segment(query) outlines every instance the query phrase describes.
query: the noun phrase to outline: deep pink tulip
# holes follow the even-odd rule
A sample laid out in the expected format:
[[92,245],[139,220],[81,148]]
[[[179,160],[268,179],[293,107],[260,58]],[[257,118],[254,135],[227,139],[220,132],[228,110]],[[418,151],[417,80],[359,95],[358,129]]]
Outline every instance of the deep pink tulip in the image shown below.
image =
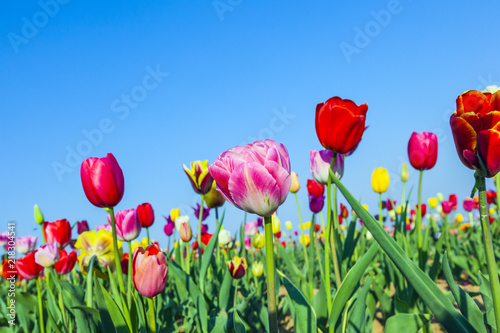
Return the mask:
[[175,223],[173,222],[168,222],[164,227],[164,232],[167,236],[171,236],[172,235],[174,230],[175,230]]
[[154,222],[154,212],[152,207],[151,204],[147,203],[143,203],[143,204],[138,205],[136,209],[139,220],[141,226],[147,228],[151,226]]
[[470,198],[465,198],[463,202],[463,207],[465,211],[470,212],[474,209],[475,205],[475,204],[474,200]]
[[115,207],[121,200],[124,193],[124,177],[122,171],[115,158],[111,153],[108,153],[106,157],[100,158],[92,157],[82,162],[81,169],[81,179],[84,191],[89,201],[94,205],[98,207]]
[[165,289],[167,278],[167,267],[165,255],[156,244],[153,244],[148,246],[145,250],[141,247],[136,248],[133,257],[132,268],[133,266],[133,283],[138,292],[147,297],[151,298],[161,293]]
[[254,213],[260,216],[271,216],[286,199],[291,185],[290,168],[290,161],[287,149],[283,144],[279,144],[273,140],[268,139],[241,146],[237,146],[222,153],[208,170],[217,183],[217,189],[226,200],[241,209],[249,213]]
[[[333,157],[333,151],[325,149],[320,151],[310,150],[310,171],[313,177],[317,183],[321,184],[326,185],[328,181],[330,165]],[[332,170],[338,179],[342,178],[344,170],[344,154],[337,154],[334,165]]]
[[438,149],[438,142],[437,137],[434,133],[428,132],[423,132],[419,133],[413,132],[408,143],[408,154],[410,162],[413,167],[418,170],[427,170],[433,168],[435,164],[437,159]]
[[452,210],[454,203],[450,201],[443,201],[442,203],[442,207],[443,211],[445,214],[449,214]]
[[89,226],[87,221],[85,220],[81,220],[83,221],[77,222],[77,230],[78,234],[80,234],[86,231],[89,231]]
[[[135,239],[139,236],[141,229],[141,225],[138,218],[136,210],[132,207],[131,209],[118,211],[115,215],[116,229],[117,237],[122,241],[130,241]],[[108,213],[108,220],[110,223],[110,217]]]

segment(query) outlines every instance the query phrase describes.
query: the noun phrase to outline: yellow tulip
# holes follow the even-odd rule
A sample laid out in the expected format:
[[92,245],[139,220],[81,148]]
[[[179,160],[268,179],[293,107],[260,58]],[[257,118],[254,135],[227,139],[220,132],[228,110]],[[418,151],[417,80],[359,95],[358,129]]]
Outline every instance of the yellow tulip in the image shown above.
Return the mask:
[[438,198],[434,197],[428,199],[429,207],[432,208],[436,208],[438,203]]
[[375,192],[380,194],[386,192],[389,186],[390,178],[388,172],[385,168],[378,168],[376,169],[375,169],[372,175],[372,188]]
[[496,211],[496,207],[493,207],[489,209],[489,211],[490,215],[494,215]]
[[286,228],[289,230],[293,229],[292,228],[292,224],[291,221],[287,221],[285,224]]
[[402,169],[401,172],[401,180],[404,184],[409,178],[409,176],[408,169],[406,163],[403,163]]
[[291,179],[291,183],[290,192],[292,193],[296,193],[299,191],[300,187],[299,179],[297,173],[293,172],[291,172],[290,175]]
[[263,273],[264,268],[262,262],[254,262],[252,266],[252,272],[255,277],[260,277]]
[[302,224],[302,230],[305,230],[306,228],[309,229],[311,228],[311,221],[309,221],[307,222]]
[[362,206],[367,212],[369,209],[368,205],[364,204]]
[[300,242],[303,246],[304,244],[303,239],[305,239],[305,246],[309,246],[310,242],[310,236],[308,235],[303,235],[305,236],[300,236]]
[[280,232],[280,220],[274,213],[272,216],[272,228],[273,234],[278,234],[276,233]]
[[171,210],[170,217],[173,222],[174,222],[176,218],[180,216],[180,210],[177,208],[175,208]]
[[457,213],[455,220],[457,223],[461,223],[463,220],[463,215],[459,213],[458,215]]
[[459,227],[459,230],[463,231],[469,229],[470,227],[470,223],[463,223],[465,224],[461,224]]
[[144,249],[149,245],[147,239],[148,238],[143,238],[140,243],[137,241],[133,242],[131,248],[131,254],[128,255],[132,256],[136,248],[141,247]]
[[253,242],[253,246],[257,249],[262,249],[265,245],[265,236],[262,234],[256,234],[254,237]]

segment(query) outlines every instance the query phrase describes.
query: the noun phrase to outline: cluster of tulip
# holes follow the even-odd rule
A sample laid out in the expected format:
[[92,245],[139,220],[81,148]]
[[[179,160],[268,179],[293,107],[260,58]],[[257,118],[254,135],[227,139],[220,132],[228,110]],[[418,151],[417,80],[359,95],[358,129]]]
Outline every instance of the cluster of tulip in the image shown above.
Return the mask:
[[[23,287],[21,306],[27,313],[19,316],[19,331],[88,331],[161,332],[185,331],[210,332],[258,330],[278,333],[278,323],[287,316],[292,317],[296,331],[333,331],[342,328],[351,331],[371,331],[365,326],[375,318],[375,306],[379,303],[386,322],[386,330],[390,331],[407,324],[410,330],[431,330],[431,312],[449,332],[486,332],[486,326],[495,331],[500,323],[500,288],[495,257],[500,251],[493,247],[492,237],[500,235],[498,207],[500,159],[500,92],[467,91],[457,98],[457,108],[450,121],[458,155],[465,166],[475,170],[475,186],[471,196],[463,199],[463,209],[468,215],[468,222],[458,211],[458,197],[452,193],[446,201],[442,194],[421,202],[423,171],[434,168],[438,155],[437,135],[429,132],[413,133],[408,141],[408,161],[419,173],[417,204],[410,204],[410,197],[405,197],[405,185],[409,178],[406,163],[401,172],[403,191],[400,204],[391,198],[383,198],[389,187],[390,178],[386,168],[376,168],[372,175],[372,189],[379,197],[378,215],[372,217],[366,207],[353,197],[340,181],[344,173],[344,160],[355,152],[363,136],[368,105],[334,97],[316,106],[315,126],[323,151],[310,150],[310,170],[312,178],[306,181],[311,220],[303,222],[298,197],[300,186],[299,176],[292,171],[287,147],[272,140],[258,141],[226,150],[211,164],[206,161],[195,161],[183,168],[200,202],[193,210],[199,224],[194,239],[189,217],[176,209],[171,210],[163,229],[168,241],[167,249],[162,249],[157,239],[150,239],[149,229],[155,221],[155,214],[149,202],[133,208],[115,211],[124,194],[125,184],[123,172],[114,156],[86,159],[81,166],[81,179],[84,192],[90,203],[106,211],[108,223],[91,230],[86,220],[71,225],[66,218],[48,223],[35,205],[35,220],[42,226],[43,244],[37,248],[37,237],[28,236],[17,238],[17,251],[25,256],[17,260],[15,276]],[[294,241],[291,220],[285,223],[287,231],[282,230],[277,211],[287,198],[292,192],[297,201],[298,223]],[[218,211],[226,201],[246,213],[238,236],[223,228],[225,214]],[[455,282],[461,279],[463,273],[480,286],[487,310],[484,314]],[[459,307],[460,313],[436,285],[437,276],[444,276]],[[212,209],[215,213],[215,231],[209,234],[207,220]],[[496,176],[497,191],[486,190],[486,179]],[[2,276],[7,279],[13,274],[3,261]],[[147,237],[138,242],[141,229],[146,227]],[[78,237],[72,241],[72,228],[77,225]],[[257,214],[255,221],[247,222],[247,214]],[[338,203],[339,190],[348,203]],[[37,298],[29,294],[35,283]],[[124,253],[123,242],[128,242],[128,253]],[[0,234],[0,244],[4,244],[4,235]],[[0,326],[6,319],[0,316]]]

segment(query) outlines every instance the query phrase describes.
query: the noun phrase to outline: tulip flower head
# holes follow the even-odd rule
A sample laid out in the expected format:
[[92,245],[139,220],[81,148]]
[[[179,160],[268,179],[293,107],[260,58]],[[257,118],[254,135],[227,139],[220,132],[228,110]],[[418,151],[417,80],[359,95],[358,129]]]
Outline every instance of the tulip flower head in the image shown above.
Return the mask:
[[254,276],[258,278],[259,277],[263,274],[264,267],[262,262],[259,262],[255,261],[252,266],[252,272]]
[[257,221],[253,221],[251,222],[245,223],[244,228],[244,232],[245,236],[249,236],[250,237],[254,236],[257,232]]
[[[140,224],[136,209],[132,208],[131,209],[118,211],[115,215],[116,231],[117,237],[122,241],[130,241],[135,239],[139,236],[141,229],[141,224]],[[112,221],[110,215],[108,215],[108,222]]]
[[235,279],[241,279],[245,274],[248,267],[245,257],[241,257],[235,256],[232,260],[227,263],[228,269],[231,276]]
[[82,221],[77,222],[77,230],[78,234],[81,234],[82,232],[89,231],[89,226],[87,221],[86,220],[82,220]]
[[192,238],[192,231],[190,226],[189,223],[185,222],[181,224],[180,231],[180,238],[185,242],[189,242]]
[[115,207],[121,200],[124,193],[124,177],[121,169],[113,154],[109,153],[105,156],[107,157],[99,158],[92,157],[82,162],[80,173],[83,187],[87,199],[94,205],[98,207]]
[[465,198],[463,202],[463,207],[465,211],[470,212],[474,209],[475,205],[474,200],[470,198]]
[[35,256],[38,251],[36,250],[29,253],[22,258],[16,259],[16,270],[19,276],[27,280],[31,280],[39,276],[43,271],[44,267],[38,264],[35,260]]
[[52,244],[56,242],[60,245],[61,249],[68,245],[71,240],[71,225],[67,219],[61,219],[63,220],[58,220],[54,222],[43,222],[43,231],[45,235],[45,239],[47,243]]
[[332,97],[325,102],[318,104],[316,108],[315,125],[317,135],[319,140],[323,147],[341,154],[345,154],[357,147],[361,139],[365,129],[365,119],[368,108],[368,104],[356,105],[353,101],[346,99],[342,99],[339,97]]
[[308,179],[307,182],[307,187],[309,195],[313,195],[317,197],[322,196],[324,195],[325,187],[323,184],[320,184],[313,179]]
[[209,172],[208,165],[208,160],[202,161],[194,161],[190,163],[190,168],[183,164],[183,168],[188,177],[195,192],[199,194],[203,195],[209,192],[212,186],[213,180],[214,180]]
[[265,238],[264,234],[256,234],[253,239],[253,246],[257,249],[262,249],[265,245]]
[[428,170],[434,167],[437,159],[438,149],[438,142],[437,137],[434,133],[428,132],[423,132],[419,133],[413,132],[408,143],[408,154],[410,162],[413,167],[418,170]]
[[324,195],[318,196],[313,195],[315,194],[310,194],[309,197],[309,206],[310,210],[314,213],[318,213],[323,209],[324,205],[325,196]]
[[286,220],[285,225],[288,230],[291,230],[292,229],[292,225],[291,221],[287,221]]
[[144,203],[137,206],[136,210],[139,221],[142,227],[147,228],[151,226],[154,222],[155,217],[154,216],[154,211],[150,203]]
[[[320,184],[326,185],[328,181],[330,165],[333,157],[333,151],[327,149],[319,151],[310,150],[310,171],[315,181]],[[339,180],[342,178],[344,171],[344,154],[337,154],[332,171]]]
[[[196,207],[192,207],[192,208],[194,212],[194,216],[198,219],[200,216],[201,209],[201,205],[199,203],[195,204],[197,205]],[[209,213],[210,209],[205,207],[204,206],[201,220],[204,221],[209,215]]]
[[298,192],[300,188],[300,184],[299,179],[297,173],[293,172],[291,172],[290,175],[291,179],[291,183],[290,192],[292,193],[296,193]]
[[231,239],[231,234],[229,230],[223,229],[219,231],[218,242],[220,246],[224,246],[230,243]]
[[438,199],[433,197],[434,198],[430,198],[428,199],[429,207],[432,208],[436,208],[438,203]]
[[217,188],[225,199],[237,207],[249,213],[253,213],[263,217],[271,216],[286,199],[291,186],[290,163],[288,152],[285,146],[274,141],[267,139],[242,146],[238,146],[222,153],[214,163],[209,167],[210,173],[217,183]]
[[442,204],[442,209],[443,213],[448,214],[452,211],[453,206],[453,202],[449,201],[443,201]]
[[95,231],[97,232],[102,229],[108,231],[108,232],[112,232],[112,228],[111,224],[107,223],[99,226],[96,226]]
[[409,174],[408,169],[406,163],[403,162],[403,163],[400,176],[401,178],[401,180],[404,184],[409,178]]
[[29,236],[18,237],[16,240],[16,249],[18,253],[22,254],[26,254],[35,250],[37,241],[37,237],[29,235]]
[[389,186],[390,178],[388,173],[386,169],[384,168],[379,168],[375,169],[372,175],[372,188],[375,192],[380,194],[386,192]]
[[281,229],[280,226],[280,219],[275,215],[277,214],[273,214],[272,217],[272,228],[273,234],[275,234],[279,233]]
[[450,116],[450,124],[458,155],[463,164],[468,168],[477,170],[486,177],[492,177],[500,171],[500,154],[497,153],[500,149],[500,117],[497,116],[500,109],[500,91],[493,93],[484,93],[472,90],[463,93],[456,100],[457,110]]
[[131,244],[131,254],[133,254],[136,248],[141,247],[144,249],[146,249],[149,244],[148,245],[148,240],[147,238],[143,238],[140,243],[138,240],[137,242],[137,240]]
[[208,208],[215,208],[220,207],[225,203],[225,199],[224,198],[216,188],[216,183],[214,179],[210,191],[204,195],[204,200]]
[[161,293],[165,289],[167,278],[167,267],[165,255],[156,244],[153,244],[148,246],[145,250],[141,248],[137,248],[133,255],[133,260],[132,264],[133,270],[133,282],[136,289],[139,293],[146,297],[151,298]]
[[304,245],[304,238],[305,240],[305,246],[309,246],[310,242],[310,236],[308,235],[303,235],[305,236],[300,236],[300,244]]
[[60,250],[59,253],[59,260],[54,266],[55,269],[57,273],[63,275],[69,273],[74,267],[76,263],[77,259],[77,254],[74,250],[68,254],[65,250]]
[[54,265],[59,259],[59,245],[56,241],[55,243],[42,245],[38,250],[35,255],[35,262],[41,266],[45,267],[45,268],[54,266]]
[[183,223],[189,223],[189,217],[188,215],[185,215],[177,217],[174,223],[175,223],[175,227],[179,232],[182,224]]
[[245,249],[248,251],[250,251],[252,246],[252,242],[251,237],[245,237],[244,242]]

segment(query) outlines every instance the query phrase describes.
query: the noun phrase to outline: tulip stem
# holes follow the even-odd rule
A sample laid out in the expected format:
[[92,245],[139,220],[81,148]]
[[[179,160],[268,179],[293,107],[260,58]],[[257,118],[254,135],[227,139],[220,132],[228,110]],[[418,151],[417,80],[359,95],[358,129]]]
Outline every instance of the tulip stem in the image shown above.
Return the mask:
[[418,197],[417,222],[416,220],[417,242],[419,251],[421,250],[422,246],[421,225],[421,190],[422,186],[423,170],[420,170],[419,180]]
[[383,194],[379,193],[379,222],[382,227],[383,225],[382,208],[383,204],[382,206],[382,195]]
[[497,202],[497,211],[499,216],[500,214],[500,173],[497,173],[497,174],[494,179],[495,179],[496,186]]
[[492,239],[490,228],[486,190],[485,179],[482,175],[476,178],[479,191],[479,205],[485,250],[488,271],[493,299],[495,316],[497,325],[498,328],[500,324],[500,286],[493,248]]
[[186,243],[186,271],[189,276],[190,274],[190,247],[189,243]]
[[151,333],[155,333],[156,331],[156,320],[155,311],[154,300],[153,302],[154,297],[152,298],[148,298],[149,311],[150,321],[149,325]]
[[[197,238],[198,246],[198,254],[199,268],[201,274],[202,254],[202,247],[203,245],[201,241],[201,231],[202,221],[204,206],[204,196],[202,193],[201,197],[201,201],[199,217],[198,234]],[[205,277],[200,277],[200,289],[203,294],[204,292],[204,281]]]
[[147,237],[147,244],[149,247],[150,243],[150,238],[149,231],[149,227],[146,227]]
[[132,245],[131,241],[128,241],[129,254],[128,263],[128,268],[127,281],[128,279],[127,288],[127,303],[129,308],[131,308],[132,298],[132,259],[133,255],[132,250]]
[[278,327],[276,305],[275,273],[274,254],[274,248],[272,224],[272,216],[267,216],[269,217],[264,217],[265,229],[265,245],[266,253],[267,275],[267,294],[268,302],[269,324],[269,332],[274,333],[278,333]]
[[36,285],[38,297],[38,301],[40,316],[40,329],[41,333],[45,333],[44,314],[43,309],[43,305],[41,292],[40,281],[41,278],[39,276],[36,280]]
[[[405,187],[406,181],[403,181],[402,192],[401,209],[401,213],[404,209],[404,206],[406,202],[405,199]],[[397,212],[397,209],[396,210]]]
[[121,266],[121,260],[118,246],[116,230],[116,225],[114,212],[114,208],[112,207],[105,207],[104,209],[110,214],[110,218],[111,222],[112,230],[113,245],[114,253],[115,265],[118,278],[119,285],[122,293],[126,292],[125,291],[125,288],[123,280],[123,276]]
[[[309,271],[309,260],[307,251],[306,246],[306,241],[305,239],[304,230],[298,198],[297,193],[294,193],[294,194],[296,201],[298,212],[299,220],[299,224],[301,232],[303,242],[302,246],[303,248],[305,264],[307,271]],[[310,298],[312,299],[313,294],[312,281],[308,281],[308,283],[310,291]]]

